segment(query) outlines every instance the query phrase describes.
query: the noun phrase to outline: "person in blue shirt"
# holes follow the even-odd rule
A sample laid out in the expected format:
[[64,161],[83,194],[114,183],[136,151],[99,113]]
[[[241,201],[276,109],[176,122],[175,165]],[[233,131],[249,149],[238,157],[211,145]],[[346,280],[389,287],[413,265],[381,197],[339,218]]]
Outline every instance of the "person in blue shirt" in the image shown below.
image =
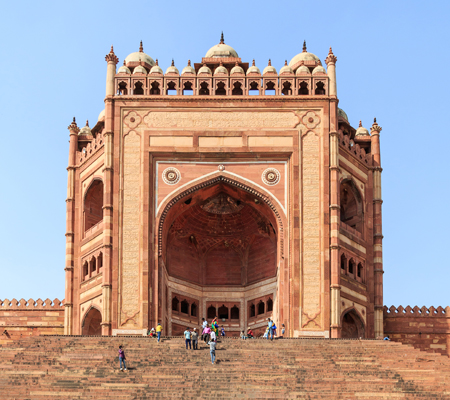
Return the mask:
[[268,319],[268,339],[273,340],[273,323],[271,319],[269,317]]
[[186,348],[187,350],[189,345],[189,349],[192,349],[191,344],[191,333],[189,329],[189,327],[187,327],[184,333],[186,346]]

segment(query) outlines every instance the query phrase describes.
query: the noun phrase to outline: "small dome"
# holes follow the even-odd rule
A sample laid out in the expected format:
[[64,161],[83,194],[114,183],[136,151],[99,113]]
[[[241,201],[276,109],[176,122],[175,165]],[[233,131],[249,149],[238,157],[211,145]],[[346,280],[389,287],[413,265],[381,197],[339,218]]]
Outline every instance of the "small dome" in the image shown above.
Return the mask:
[[98,117],[98,121],[100,122],[104,121],[105,117],[105,109],[103,109],[100,113]]
[[343,118],[348,122],[348,117],[346,113],[340,108],[338,108],[338,117],[342,117]]
[[265,67],[263,71],[263,75],[270,74],[277,74],[276,68],[271,65],[271,61],[269,58],[268,66]]
[[258,67],[255,66],[255,60],[253,60],[252,65],[247,71],[247,75],[252,74],[252,73],[260,75],[261,73]]
[[155,65],[155,63],[153,59],[148,55],[143,52],[143,47],[142,42],[141,40],[139,50],[140,51],[129,54],[125,59],[125,63],[127,64],[131,62],[140,62],[149,64],[151,66]]
[[326,72],[325,68],[319,65],[315,67],[312,73],[312,75],[321,74],[326,74]]
[[296,75],[311,75],[309,68],[304,65],[301,65],[296,71]]
[[133,71],[133,74],[145,74],[145,75],[147,74],[147,70],[141,65],[139,65],[135,67]]
[[215,69],[214,74],[215,75],[221,74],[225,74],[228,75],[228,73],[227,69],[223,66],[222,61],[219,66]]
[[191,62],[192,61],[188,60],[188,64],[182,71],[182,75],[189,74],[194,74],[195,76],[195,69],[191,66]]
[[199,75],[202,74],[207,74],[211,75],[212,73],[210,68],[205,64],[199,69],[198,73]]
[[292,66],[296,64],[301,61],[314,61],[317,63],[321,64],[320,59],[315,55],[306,51],[306,41],[304,41],[303,46],[303,52],[298,54],[292,58],[290,62],[289,61],[289,66]]
[[238,58],[238,55],[236,51],[230,46],[225,44],[224,42],[223,31],[222,33],[220,43],[214,46],[209,49],[205,56],[205,58],[230,58],[228,57]]
[[79,136],[86,135],[92,135],[91,130],[89,127],[89,124],[87,119],[86,124],[86,126],[80,129],[79,133],[78,134]]
[[239,74],[246,74],[241,66],[240,67],[237,61],[236,64],[232,69],[231,68],[230,75]]
[[130,69],[126,66],[125,61],[124,61],[123,65],[118,69],[117,73],[120,73],[131,74],[131,73]]
[[163,74],[163,70],[161,68],[158,63],[158,59],[156,59],[156,61],[155,65],[151,68],[150,73],[151,74]]
[[168,67],[165,73],[166,74],[175,74],[179,75],[179,70],[175,67],[173,58],[172,61],[171,66]]
[[285,74],[293,74],[293,71],[291,67],[287,64],[287,60],[286,59],[285,64],[280,70],[280,75]]
[[369,132],[366,128],[362,127],[362,124],[360,120],[358,129],[356,131],[355,136],[370,136]]

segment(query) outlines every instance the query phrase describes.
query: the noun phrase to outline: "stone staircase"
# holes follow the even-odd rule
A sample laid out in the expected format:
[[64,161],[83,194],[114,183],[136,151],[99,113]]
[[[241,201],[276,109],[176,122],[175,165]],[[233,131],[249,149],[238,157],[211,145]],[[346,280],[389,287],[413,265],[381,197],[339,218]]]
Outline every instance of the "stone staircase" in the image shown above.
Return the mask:
[[[199,351],[186,350],[182,338],[164,338],[159,345],[155,339],[143,337],[92,337],[42,336],[15,341],[3,341],[0,351],[0,398],[5,400],[16,399],[114,399],[119,400],[155,398],[202,399],[216,398],[267,399],[378,399],[450,399],[450,358],[441,355],[422,352],[406,345],[392,342],[365,340],[286,339],[270,341],[259,339],[242,341],[225,337],[217,346],[217,364],[210,364],[209,346],[199,341]],[[120,372],[117,354],[119,344],[123,345],[126,353],[128,371]]]

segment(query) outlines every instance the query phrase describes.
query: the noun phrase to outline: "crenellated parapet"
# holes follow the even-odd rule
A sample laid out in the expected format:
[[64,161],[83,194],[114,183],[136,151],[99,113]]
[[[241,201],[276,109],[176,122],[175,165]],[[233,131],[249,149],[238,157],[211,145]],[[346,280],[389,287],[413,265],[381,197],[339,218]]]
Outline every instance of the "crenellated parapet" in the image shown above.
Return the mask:
[[350,136],[345,134],[341,131],[339,133],[339,145],[345,149],[351,154],[359,161],[368,166],[372,166],[372,159],[371,155],[366,152],[359,144],[355,143],[353,139],[350,139]]
[[79,152],[77,152],[77,157],[76,159],[79,165],[85,162],[100,149],[104,144],[104,136],[102,133],[98,133],[95,138],[94,138]]
[[0,311],[11,310],[38,310],[53,309],[51,310],[59,309],[63,310],[65,300],[60,300],[56,298],[53,300],[47,299],[43,300],[39,298],[38,300],[31,299],[27,300],[23,299],[17,300],[13,298],[12,300],[7,299],[0,300]]
[[388,307],[384,305],[383,314],[385,318],[390,317],[450,317],[450,305],[444,308],[440,306],[436,308],[432,306],[428,308],[424,306],[420,308],[418,306],[412,307],[408,306],[404,308],[405,307],[401,306],[396,307],[394,306]]

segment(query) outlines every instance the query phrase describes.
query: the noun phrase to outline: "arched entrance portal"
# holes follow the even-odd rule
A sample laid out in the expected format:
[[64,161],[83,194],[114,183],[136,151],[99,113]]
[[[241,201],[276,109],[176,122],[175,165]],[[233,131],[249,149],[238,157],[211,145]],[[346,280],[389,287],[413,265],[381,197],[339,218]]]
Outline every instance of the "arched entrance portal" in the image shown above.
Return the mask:
[[91,308],[85,316],[84,321],[82,328],[82,335],[101,335],[101,327],[102,317],[100,311],[95,308]]
[[231,181],[220,177],[190,191],[171,202],[164,212],[160,225],[160,263],[160,314],[169,334],[179,335],[189,326],[199,326],[202,317],[210,320],[216,315],[219,319],[219,324],[224,326],[229,335],[237,335],[249,326],[256,332],[263,331],[267,323],[267,319],[277,313],[277,270],[280,263],[280,222],[268,198],[241,185],[233,185]]
[[342,319],[342,323],[341,338],[365,338],[365,332],[364,325],[357,313],[353,309],[345,313]]

